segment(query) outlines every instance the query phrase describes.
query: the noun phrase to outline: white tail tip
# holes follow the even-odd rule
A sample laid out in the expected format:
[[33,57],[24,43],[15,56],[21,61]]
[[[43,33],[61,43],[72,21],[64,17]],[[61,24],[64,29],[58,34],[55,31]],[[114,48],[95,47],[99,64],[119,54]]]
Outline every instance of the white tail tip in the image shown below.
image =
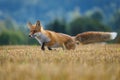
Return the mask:
[[117,32],[111,32],[110,35],[111,35],[110,39],[112,39],[112,40],[116,38],[117,36]]

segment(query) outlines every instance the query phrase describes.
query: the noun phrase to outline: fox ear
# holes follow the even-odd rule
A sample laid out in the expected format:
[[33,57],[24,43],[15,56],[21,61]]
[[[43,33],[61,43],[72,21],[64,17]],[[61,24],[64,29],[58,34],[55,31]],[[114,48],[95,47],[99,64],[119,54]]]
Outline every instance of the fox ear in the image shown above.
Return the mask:
[[36,25],[38,27],[42,26],[41,25],[39,20],[37,20]]
[[32,25],[31,22],[28,22],[27,25],[29,29],[33,26]]

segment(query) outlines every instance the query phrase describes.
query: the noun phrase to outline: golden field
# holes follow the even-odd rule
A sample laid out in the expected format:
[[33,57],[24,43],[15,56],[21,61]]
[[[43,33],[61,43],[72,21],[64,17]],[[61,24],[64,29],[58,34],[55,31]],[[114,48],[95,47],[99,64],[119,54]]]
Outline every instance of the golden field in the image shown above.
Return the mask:
[[1,46],[0,49],[0,80],[120,80],[120,45],[116,44],[104,44],[106,45],[100,44],[91,44],[89,45],[84,45],[76,46],[78,47],[74,50],[69,50],[71,51],[66,50],[58,49],[50,51],[49,50],[43,51],[40,50],[40,46]]

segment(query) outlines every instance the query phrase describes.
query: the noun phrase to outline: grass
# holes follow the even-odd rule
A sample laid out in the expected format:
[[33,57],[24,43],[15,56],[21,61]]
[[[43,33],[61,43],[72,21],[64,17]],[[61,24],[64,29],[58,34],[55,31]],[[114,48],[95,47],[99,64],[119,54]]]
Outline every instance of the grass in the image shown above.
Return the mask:
[[46,50],[47,51],[41,51],[39,46],[1,46],[0,49],[0,80],[119,80],[120,78],[120,45],[116,44],[109,44],[104,45],[100,44],[91,44],[89,45],[83,45],[77,46],[76,50],[70,50],[70,51],[59,49],[54,50],[50,51]]

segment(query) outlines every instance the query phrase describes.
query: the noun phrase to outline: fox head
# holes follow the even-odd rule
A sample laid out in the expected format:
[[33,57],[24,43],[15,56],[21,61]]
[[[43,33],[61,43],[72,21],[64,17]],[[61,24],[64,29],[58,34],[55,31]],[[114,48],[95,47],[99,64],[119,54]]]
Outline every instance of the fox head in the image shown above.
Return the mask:
[[33,37],[33,38],[38,35],[38,33],[42,32],[41,31],[41,26],[42,28],[40,21],[38,20],[35,25],[32,25],[29,21],[28,23],[28,27],[30,30],[29,37]]

